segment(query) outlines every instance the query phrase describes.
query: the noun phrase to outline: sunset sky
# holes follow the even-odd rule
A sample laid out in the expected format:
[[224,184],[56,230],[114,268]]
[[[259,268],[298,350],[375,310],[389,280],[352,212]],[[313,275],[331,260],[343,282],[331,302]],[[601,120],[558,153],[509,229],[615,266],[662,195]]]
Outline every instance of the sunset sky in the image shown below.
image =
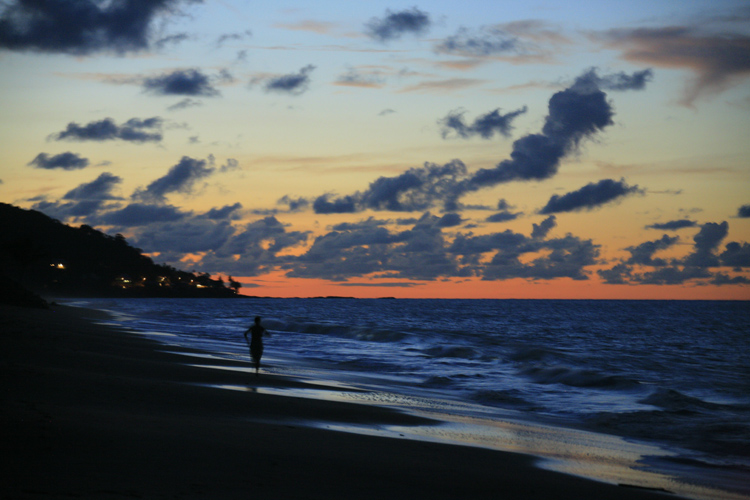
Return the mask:
[[0,201],[37,210],[72,225],[88,224],[113,235],[119,233],[159,263],[238,279],[245,294],[279,297],[333,295],[372,297],[750,299],[750,7],[745,0],[641,1],[434,1],[419,3],[321,1],[171,0],[11,0],[0,3]]

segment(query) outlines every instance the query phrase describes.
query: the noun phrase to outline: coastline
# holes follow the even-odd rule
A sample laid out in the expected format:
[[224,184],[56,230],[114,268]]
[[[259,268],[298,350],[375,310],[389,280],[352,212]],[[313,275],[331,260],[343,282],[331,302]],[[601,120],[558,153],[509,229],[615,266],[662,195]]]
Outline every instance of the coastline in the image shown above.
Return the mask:
[[[211,369],[212,362],[225,367],[227,360],[202,359],[202,367],[188,365],[182,355],[162,350],[164,346],[143,336],[91,321],[107,319],[102,312],[56,305],[46,311],[1,305],[3,334],[0,343],[3,386],[2,437],[4,445],[3,496],[20,499],[78,497],[115,498],[333,498],[442,498],[636,499],[679,498],[657,492],[599,482],[536,467],[532,456],[482,448],[374,435],[379,427],[427,425],[429,420],[383,407],[270,394],[261,388],[312,388],[308,384],[266,373],[257,379],[249,373],[250,363],[234,362],[248,371]],[[366,426],[376,431],[369,435],[327,430],[310,422]],[[247,391],[222,390],[216,386],[245,386]]]

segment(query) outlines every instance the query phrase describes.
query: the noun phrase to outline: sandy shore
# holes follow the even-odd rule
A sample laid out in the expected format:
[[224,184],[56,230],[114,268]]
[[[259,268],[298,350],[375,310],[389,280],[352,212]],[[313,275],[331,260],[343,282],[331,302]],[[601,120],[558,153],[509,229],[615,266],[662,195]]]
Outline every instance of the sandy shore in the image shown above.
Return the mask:
[[[587,480],[534,467],[533,457],[477,448],[331,431],[304,425],[304,421],[368,424],[374,426],[424,424],[418,417],[373,406],[271,395],[252,391],[253,386],[289,387],[300,383],[271,375],[256,378],[241,372],[188,366],[182,355],[160,351],[160,344],[141,336],[93,323],[88,317],[99,313],[58,306],[46,311],[0,305],[0,370],[2,382],[2,474],[0,497],[14,499],[97,498],[200,499],[298,499],[416,499],[662,499],[676,496]],[[249,391],[222,390],[213,385],[250,385]]]

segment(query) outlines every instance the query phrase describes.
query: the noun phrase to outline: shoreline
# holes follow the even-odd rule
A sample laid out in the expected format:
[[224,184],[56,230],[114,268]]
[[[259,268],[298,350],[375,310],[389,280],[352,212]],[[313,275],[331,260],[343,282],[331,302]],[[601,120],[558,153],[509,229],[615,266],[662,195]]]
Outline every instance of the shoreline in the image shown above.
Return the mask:
[[[161,344],[144,336],[91,321],[107,319],[104,312],[55,305],[49,310],[34,310],[1,305],[3,333],[1,340],[3,387],[2,431],[6,466],[3,473],[3,496],[26,499],[76,496],[106,498],[248,498],[379,498],[385,494],[393,498],[461,498],[650,499],[679,497],[639,488],[624,487],[539,468],[538,459],[524,454],[422,440],[386,437],[379,430],[387,427],[409,429],[434,422],[427,418],[374,405],[277,395],[263,389],[330,389],[266,373],[258,379],[243,371],[215,369],[232,363],[237,368],[250,368],[250,362],[202,359],[202,367],[186,364],[184,355],[164,351]],[[372,430],[366,434],[327,430],[324,423],[333,428],[354,425]],[[218,387],[240,387],[244,390],[228,390]]]

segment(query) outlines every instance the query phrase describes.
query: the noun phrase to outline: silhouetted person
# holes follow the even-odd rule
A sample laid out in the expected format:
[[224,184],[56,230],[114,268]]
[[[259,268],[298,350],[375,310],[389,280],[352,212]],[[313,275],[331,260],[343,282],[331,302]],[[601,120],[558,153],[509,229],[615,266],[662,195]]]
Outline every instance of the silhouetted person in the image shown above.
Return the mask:
[[262,317],[256,316],[254,320],[254,324],[247,329],[244,333],[244,336],[247,342],[248,332],[251,336],[250,345],[250,353],[256,368],[256,375],[258,377],[261,358],[263,353],[263,342],[262,337],[265,335],[270,337],[270,334],[260,323]]

